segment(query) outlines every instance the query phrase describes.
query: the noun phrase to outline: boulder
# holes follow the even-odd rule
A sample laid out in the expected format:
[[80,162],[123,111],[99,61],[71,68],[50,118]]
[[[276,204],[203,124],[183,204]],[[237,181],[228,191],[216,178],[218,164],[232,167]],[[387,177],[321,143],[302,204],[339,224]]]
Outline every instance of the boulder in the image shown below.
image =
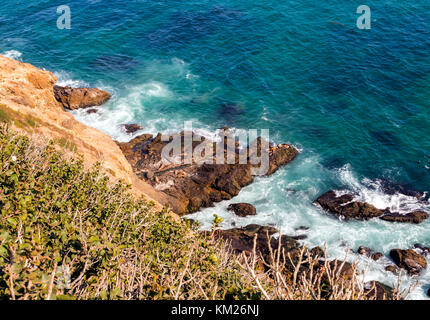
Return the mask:
[[390,256],[398,267],[405,269],[409,275],[416,275],[418,274],[427,267],[427,262],[425,258],[421,255],[410,249],[408,250],[396,249],[390,250]]
[[228,211],[233,211],[237,216],[244,217],[249,216],[253,216],[257,214],[256,208],[252,205],[247,203],[238,203],[234,204],[230,204],[228,207]]
[[395,222],[411,223],[418,224],[422,222],[427,219],[430,215],[426,212],[422,211],[416,211],[405,214],[393,213],[389,213],[379,218],[386,221]]
[[360,255],[364,255],[370,258],[375,261],[376,261],[383,257],[383,254],[379,252],[376,252],[373,250],[364,246],[360,246],[358,250],[357,251]]
[[341,217],[347,220],[353,219],[358,220],[368,220],[374,218],[379,218],[385,221],[395,222],[412,223],[418,224],[426,220],[430,215],[426,212],[421,210],[412,212],[405,214],[395,213],[391,212],[388,208],[384,209],[379,209],[372,205],[364,202],[354,201],[354,196],[350,194],[346,194],[338,196],[335,191],[329,191],[318,198],[314,203],[315,204],[320,206],[323,210],[339,217]]
[[379,300],[384,300],[391,299],[393,296],[393,288],[377,281],[371,281],[364,284],[364,288],[366,296],[372,299]]
[[98,112],[98,110],[96,109],[89,109],[85,112],[87,112],[87,114],[94,114]]
[[316,258],[316,259],[323,258],[325,257],[325,253],[323,249],[319,246],[318,246],[311,249],[310,252],[311,257]]
[[314,203],[319,205],[326,211],[337,216],[342,217],[346,219],[367,220],[383,215],[386,212],[377,208],[372,205],[362,202],[353,201],[355,196],[348,194],[337,196],[334,191],[329,191],[317,199]]
[[54,86],[53,88],[55,99],[62,104],[65,109],[70,110],[74,110],[83,108],[87,108],[101,105],[108,101],[112,97],[109,93],[103,90],[96,88],[76,88],[68,87]]
[[143,129],[143,127],[137,124],[124,124],[122,126],[127,134],[133,134],[138,131]]
[[399,269],[394,265],[389,265],[385,267],[385,270],[392,273],[396,275],[398,275],[399,271]]

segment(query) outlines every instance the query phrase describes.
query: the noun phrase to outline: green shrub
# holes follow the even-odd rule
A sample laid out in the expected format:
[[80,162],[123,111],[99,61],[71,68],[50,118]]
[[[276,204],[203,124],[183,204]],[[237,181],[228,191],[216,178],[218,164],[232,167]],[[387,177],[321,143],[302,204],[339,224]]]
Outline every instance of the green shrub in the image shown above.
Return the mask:
[[235,259],[222,245],[211,238],[198,233],[196,224],[186,220],[176,221],[164,210],[158,213],[154,208],[154,204],[143,199],[136,200],[128,191],[129,187],[121,183],[111,185],[108,178],[102,174],[99,165],[86,172],[81,159],[68,159],[55,149],[52,143],[43,143],[12,132],[4,125],[0,125],[0,299],[160,299],[259,298],[258,294],[253,291],[242,276]]

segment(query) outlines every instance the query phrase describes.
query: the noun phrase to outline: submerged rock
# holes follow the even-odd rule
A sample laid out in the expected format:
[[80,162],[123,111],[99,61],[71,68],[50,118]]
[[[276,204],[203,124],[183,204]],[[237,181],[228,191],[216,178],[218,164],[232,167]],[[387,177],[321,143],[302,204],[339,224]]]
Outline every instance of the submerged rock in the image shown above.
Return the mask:
[[383,254],[379,252],[376,252],[373,250],[364,246],[360,246],[358,250],[357,251],[360,255],[364,255],[370,258],[375,261],[376,261],[383,257]]
[[410,249],[408,250],[396,249],[390,250],[390,255],[393,260],[397,266],[406,270],[409,275],[416,275],[418,274],[427,267],[427,262],[425,258],[421,255]]
[[234,204],[230,204],[228,207],[228,211],[233,211],[237,216],[244,217],[249,216],[253,216],[257,214],[256,208],[252,205],[247,203],[238,203]]
[[55,86],[53,87],[55,99],[62,104],[64,108],[70,110],[74,110],[83,108],[87,108],[101,105],[108,101],[112,97],[109,93],[103,90],[96,88],[77,88],[67,87]]
[[385,221],[396,222],[404,222],[418,224],[422,222],[427,219],[430,215],[426,212],[422,211],[416,211],[405,214],[393,213],[389,213],[379,218]]
[[396,275],[399,273],[399,269],[394,265],[388,265],[390,266],[386,266],[385,269],[387,271],[392,273]]
[[98,112],[98,110],[96,109],[89,109],[85,112],[87,112],[87,114],[94,114]]
[[138,131],[143,129],[143,127],[137,124],[123,124],[125,125],[121,125],[124,129],[127,134],[132,134]]

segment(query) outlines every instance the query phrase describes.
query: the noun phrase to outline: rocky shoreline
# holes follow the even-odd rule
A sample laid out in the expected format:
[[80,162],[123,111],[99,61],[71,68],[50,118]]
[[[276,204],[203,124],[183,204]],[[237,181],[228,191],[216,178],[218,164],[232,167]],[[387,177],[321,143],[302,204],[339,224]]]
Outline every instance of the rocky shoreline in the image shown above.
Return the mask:
[[[88,112],[98,112],[90,107],[101,105],[110,99],[110,94],[102,90],[94,88],[76,88],[55,86],[56,79],[51,73],[2,57],[0,63],[6,73],[1,75],[3,83],[0,88],[0,102],[26,115],[36,115],[44,112],[50,124],[42,124],[38,131],[54,139],[67,139],[76,146],[77,151],[84,155],[89,164],[102,161],[107,172],[117,179],[124,178],[142,193],[164,205],[170,204],[176,214],[183,215],[194,212],[224,200],[229,200],[238,195],[241,189],[251,184],[256,177],[251,173],[256,164],[246,163],[239,163],[238,159],[244,151],[249,159],[251,147],[239,148],[237,144],[232,149],[236,160],[231,164],[212,164],[198,163],[165,165],[161,160],[161,152],[169,141],[163,141],[161,135],[144,134],[144,128],[136,124],[124,124],[124,129],[128,134],[143,133],[126,143],[114,142],[108,137],[95,129],[89,128],[75,121],[71,115],[63,111],[86,108]],[[421,223],[429,217],[429,213],[421,210],[402,214],[385,209],[381,210],[368,203],[356,201],[352,194],[341,194],[334,191],[329,191],[315,200],[315,204],[331,215],[347,220],[362,220],[377,219],[398,223]],[[244,227],[217,231],[216,236],[229,242],[235,253],[251,253],[256,238],[258,253],[262,256],[267,256],[269,249],[278,248],[279,240],[283,249],[292,253],[301,247],[302,236],[294,237],[284,235],[279,239],[269,238],[279,232],[275,228],[254,225]],[[427,266],[430,248],[417,243],[413,248],[402,249],[394,248],[387,254],[375,252],[369,248],[361,247],[356,252],[377,261],[385,257],[391,263],[386,266],[387,272],[397,273],[402,269],[410,276],[419,275]],[[267,176],[272,174],[295,159],[300,154],[294,146],[287,144],[273,145],[268,143],[269,165]],[[229,210],[242,217],[257,214],[252,204],[237,203],[230,206]],[[181,156],[185,158],[188,152],[192,152],[206,144],[214,146],[215,142],[191,132],[191,136],[198,141],[193,143],[191,150],[182,150]],[[7,73],[21,75],[25,79],[13,88],[14,80],[9,79]],[[220,131],[221,142],[227,139],[230,133],[227,127]],[[386,291],[388,287],[377,282],[376,295]],[[309,250],[309,254],[318,255],[322,259],[321,248],[317,247]],[[256,142],[259,147],[256,152],[262,152],[262,138],[258,138]],[[179,132],[172,135],[182,139],[187,132]],[[217,154],[211,153],[203,156],[216,160]],[[6,87],[4,83],[13,83]],[[225,149],[225,157],[229,150]]]
[[[153,186],[158,192],[166,194],[171,199],[175,212],[181,215],[195,212],[202,208],[212,206],[217,202],[229,200],[238,195],[242,188],[252,183],[254,178],[251,173],[252,164],[239,164],[237,160],[241,151],[236,144],[235,152],[236,156],[236,163],[219,165],[193,163],[185,165],[181,163],[165,166],[162,161],[162,150],[170,142],[162,140],[161,135],[142,134],[125,143],[118,143],[121,150],[131,165],[135,173],[140,179]],[[368,203],[355,201],[353,194],[344,194],[340,195],[335,191],[330,191],[317,198],[314,203],[328,213],[346,220],[367,220],[377,218],[385,221],[403,223],[421,223],[430,216],[426,211],[414,211],[404,214],[392,212],[387,208],[382,210]],[[307,236],[299,236],[293,237],[285,235],[278,239],[272,237],[279,232],[275,228],[256,225],[249,225],[242,228],[236,228],[225,230],[217,230],[215,236],[228,242],[235,253],[239,254],[243,253],[250,254],[253,250],[255,239],[257,254],[263,259],[267,259],[270,251],[279,247],[293,255],[301,248],[300,241]],[[384,268],[389,272],[398,274],[402,268],[409,276],[419,275],[427,266],[426,256],[430,253],[430,248],[417,244],[412,249],[393,249],[386,255],[363,246],[357,249],[356,253],[377,261],[384,257],[391,262]],[[267,175],[273,174],[282,166],[286,165],[295,159],[298,154],[298,150],[289,144],[276,145],[269,145],[270,163],[270,168]],[[230,205],[228,209],[241,217],[257,214],[255,207],[247,203],[236,203]],[[373,288],[372,293],[380,297],[384,294],[392,294],[392,288],[381,283],[373,281],[369,286]],[[194,142],[189,152],[193,152],[203,144],[216,144],[214,142],[190,132]],[[136,124],[125,124],[124,129],[131,134],[144,129]],[[308,252],[323,259],[323,250],[319,247],[315,247]],[[229,134],[228,128],[221,131],[221,139],[225,140]],[[348,274],[351,264],[345,263],[346,269],[341,271]],[[185,132],[176,133],[176,138],[183,139]],[[182,148],[182,159],[186,158],[186,151]],[[216,153],[204,156],[216,159]],[[413,192],[414,197],[422,197],[421,193]]]

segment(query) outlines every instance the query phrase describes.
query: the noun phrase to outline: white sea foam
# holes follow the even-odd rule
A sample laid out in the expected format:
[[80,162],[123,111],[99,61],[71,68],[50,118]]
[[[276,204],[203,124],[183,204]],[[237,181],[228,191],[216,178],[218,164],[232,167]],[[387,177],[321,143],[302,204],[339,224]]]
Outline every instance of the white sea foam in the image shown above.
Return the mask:
[[68,86],[76,88],[83,87],[89,87],[90,85],[86,82],[82,80],[77,79],[73,79],[73,75],[65,71],[57,71],[59,72],[54,72],[54,75],[58,78],[57,85],[62,86]]
[[[222,202],[211,208],[207,208],[188,216],[199,221],[204,229],[210,229],[214,213],[223,218],[222,228],[240,227],[253,223],[264,225],[273,225],[282,230],[282,234],[295,235],[306,234],[307,238],[302,242],[310,247],[327,245],[329,258],[344,259],[348,249],[356,250],[359,246],[364,245],[388,255],[390,250],[394,248],[410,248],[415,242],[430,246],[430,236],[427,231],[430,226],[430,221],[417,225],[391,223],[376,219],[369,221],[342,221],[324,212],[311,203],[320,195],[327,191],[327,185],[344,183],[347,191],[355,193],[359,198],[384,208],[404,208],[405,203],[411,208],[422,206],[417,199],[400,195],[386,195],[379,189],[373,186],[368,180],[358,181],[349,165],[338,170],[328,170],[320,165],[318,156],[305,154],[272,176],[265,178],[259,178],[251,185],[243,189],[237,197],[231,200]],[[377,262],[352,252],[347,260],[351,262],[358,262],[361,270],[367,268],[366,281],[376,280],[391,286],[397,282],[397,276],[385,271],[385,267],[392,262],[386,257]],[[419,280],[419,285],[409,298],[427,298],[424,291],[430,280],[430,271],[426,270],[419,278],[411,278],[406,275],[402,276],[403,288],[413,284],[414,280]],[[226,210],[230,203],[247,202],[253,204],[257,209],[257,215],[243,218],[237,216]],[[301,225],[311,229],[305,231],[296,231]]]
[[22,61],[22,53],[16,50],[10,50],[2,53],[2,55],[8,58],[17,60]]

